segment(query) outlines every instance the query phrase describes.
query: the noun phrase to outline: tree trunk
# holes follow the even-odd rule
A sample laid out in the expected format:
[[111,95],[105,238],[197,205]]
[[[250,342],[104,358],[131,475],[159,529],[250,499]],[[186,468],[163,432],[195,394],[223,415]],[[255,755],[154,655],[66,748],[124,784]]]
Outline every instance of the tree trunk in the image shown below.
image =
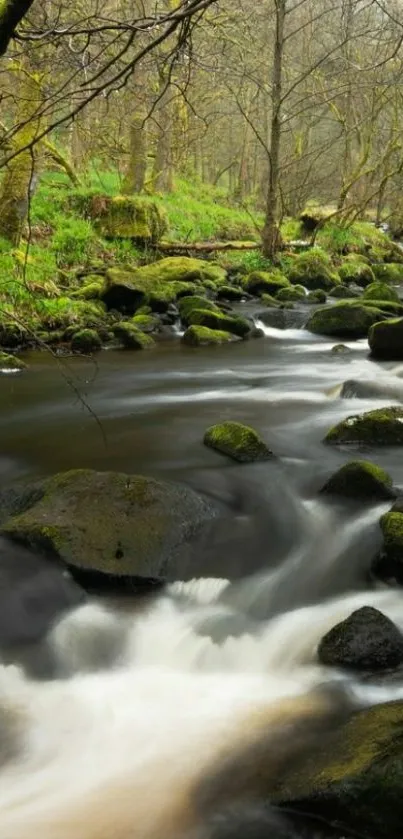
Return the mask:
[[171,192],[173,188],[172,139],[172,105],[171,98],[172,94],[169,83],[167,85],[163,72],[160,75],[160,86],[163,90],[157,112],[158,128],[158,134],[152,178],[153,187],[154,191],[161,192]]
[[147,167],[147,134],[145,122],[145,113],[140,113],[136,114],[130,127],[130,147],[129,160],[127,172],[122,185],[122,193],[125,194],[141,193],[144,189]]
[[0,3],[0,56],[5,53],[18,25],[25,16],[33,4],[33,0],[3,0]]
[[20,110],[17,118],[19,126],[11,140],[11,150],[15,155],[6,166],[0,189],[0,236],[8,240],[15,246],[19,244],[28,210],[30,196],[32,193],[35,181],[35,163],[36,159],[35,140],[40,130],[40,113],[42,102],[42,93],[38,75],[31,72],[29,68],[20,63],[12,71],[16,76],[16,85],[18,89],[18,106]]
[[286,0],[275,0],[276,24],[272,77],[272,110],[270,140],[270,161],[269,182],[267,194],[265,222],[262,234],[262,243],[263,255],[272,259],[281,245],[281,236],[278,224],[277,212],[280,170],[281,113],[282,97],[282,75],[284,44],[284,35],[286,8]]

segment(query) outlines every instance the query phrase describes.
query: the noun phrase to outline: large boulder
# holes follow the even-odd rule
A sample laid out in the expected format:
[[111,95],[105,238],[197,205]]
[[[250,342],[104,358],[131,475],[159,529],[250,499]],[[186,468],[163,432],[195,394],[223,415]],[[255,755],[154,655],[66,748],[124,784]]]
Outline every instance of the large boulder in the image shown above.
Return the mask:
[[370,329],[368,335],[368,340],[372,355],[376,358],[384,359],[399,360],[403,359],[403,317],[375,323]]
[[210,521],[216,512],[211,504],[189,488],[173,483],[158,481],[147,477],[108,472],[103,473],[90,470],[74,470],[43,481],[24,496],[21,512],[17,512],[4,522],[0,533],[58,560],[71,568],[118,577],[147,580],[165,577],[175,579],[176,569],[191,541],[198,538],[204,525]]
[[276,296],[276,300],[280,302],[287,302],[296,303],[304,301],[308,297],[303,286],[296,285],[281,289]]
[[373,607],[363,607],[352,613],[349,617],[332,628],[322,639],[318,648],[318,658],[324,665],[367,671],[377,671],[395,668],[403,663],[403,636],[399,629],[389,618]]
[[392,479],[387,472],[369,461],[359,460],[361,461],[351,461],[340,468],[326,483],[320,491],[327,494],[333,494],[355,499],[376,499],[383,500],[396,497],[396,494],[393,490],[393,484]]
[[310,290],[322,289],[329,291],[341,282],[337,273],[333,268],[329,258],[325,253],[318,248],[314,248],[298,255],[292,262],[288,275],[289,280],[293,285],[297,284],[301,285]]
[[312,315],[307,324],[307,329],[316,334],[343,337],[348,337],[353,339],[357,339],[366,337],[371,326],[378,321],[382,320],[385,316],[379,311],[363,305],[352,305],[342,302],[330,306],[317,309]]
[[322,825],[337,825],[337,831],[325,835],[343,836],[370,837],[374,839],[401,839],[403,818],[403,747],[403,702],[398,701],[356,711],[347,721],[336,722],[321,734],[312,745],[307,754],[295,761],[287,761],[266,786],[266,794],[274,804],[316,815]]
[[393,509],[391,511],[383,515],[380,522],[384,540],[382,548],[379,554],[375,559],[372,565],[372,569],[375,575],[388,582],[403,584],[403,513]]
[[135,196],[124,196],[120,195],[113,197],[106,195],[92,195],[87,200],[86,212],[92,220],[97,231],[106,238],[127,239],[132,239],[141,243],[155,243],[159,241],[167,229],[167,219],[164,209],[156,202],[151,199]]
[[399,302],[399,297],[395,289],[384,282],[378,280],[372,283],[364,290],[363,299],[370,300]]
[[374,410],[360,415],[349,416],[328,431],[324,442],[330,444],[356,444],[396,446],[403,446],[403,407],[393,406]]
[[268,272],[260,271],[254,271],[242,280],[242,284],[245,291],[253,295],[274,294],[281,289],[289,287],[291,282],[279,271]]
[[371,267],[363,261],[353,260],[346,259],[339,268],[339,273],[342,283],[348,284],[353,283],[361,287],[367,287],[375,281],[375,276]]
[[109,309],[116,309],[132,315],[139,308],[148,302],[154,311],[165,311],[171,303],[184,294],[192,294],[199,285],[205,280],[210,280],[216,284],[224,284],[226,277],[226,271],[215,264],[206,261],[184,257],[170,257],[129,271],[116,268],[108,269],[100,297]]
[[210,427],[205,433],[204,438],[204,444],[209,447],[242,463],[247,463],[270,460],[274,455],[254,429],[237,422],[231,421],[227,421]]

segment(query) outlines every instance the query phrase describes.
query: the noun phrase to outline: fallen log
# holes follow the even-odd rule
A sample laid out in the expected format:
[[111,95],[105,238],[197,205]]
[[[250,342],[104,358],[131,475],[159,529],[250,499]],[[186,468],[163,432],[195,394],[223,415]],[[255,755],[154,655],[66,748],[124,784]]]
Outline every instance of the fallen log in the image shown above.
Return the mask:
[[158,242],[155,247],[159,251],[170,255],[190,253],[196,252],[201,253],[213,253],[217,251],[232,251],[255,250],[261,248],[261,243],[254,241],[229,241],[227,242]]

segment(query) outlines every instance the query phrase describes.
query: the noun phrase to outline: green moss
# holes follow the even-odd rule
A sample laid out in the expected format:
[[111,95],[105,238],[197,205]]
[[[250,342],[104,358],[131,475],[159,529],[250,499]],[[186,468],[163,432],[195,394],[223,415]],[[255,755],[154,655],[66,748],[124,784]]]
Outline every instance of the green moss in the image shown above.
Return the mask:
[[182,341],[189,346],[195,347],[228,343],[238,339],[233,335],[228,332],[212,329],[202,326],[192,325],[186,330],[182,338]]
[[340,279],[337,273],[333,268],[329,256],[318,248],[314,248],[296,256],[291,264],[288,274],[288,278],[293,285],[300,284],[309,290],[324,289],[325,291],[330,290],[335,286],[340,283]]
[[218,290],[217,295],[219,299],[239,301],[244,297],[243,291],[239,288],[232,286],[227,285],[223,285]]
[[267,294],[263,294],[261,297],[261,303],[270,308],[280,308],[280,304],[278,300],[274,297],[271,295]]
[[152,338],[144,333],[131,322],[122,322],[115,325],[113,329],[113,333],[123,346],[126,349],[138,350],[143,349],[151,349],[155,344]]
[[3,352],[0,352],[0,373],[4,372],[13,371],[21,371],[26,369],[27,365],[22,361],[13,355],[7,354]]
[[193,309],[187,317],[189,325],[196,325],[208,327],[210,329],[215,329],[237,335],[241,337],[245,337],[250,333],[252,328],[250,323],[242,317],[226,315],[220,312],[210,311],[207,309]]
[[194,310],[199,310],[199,309],[212,311],[220,313],[219,308],[211,301],[206,298],[196,295],[188,296],[181,299],[178,304],[179,313],[182,321],[185,325],[188,325],[191,314]]
[[384,539],[385,547],[388,551],[392,550],[397,550],[401,553],[403,550],[403,514],[398,512],[388,512],[381,517],[381,527]]
[[392,406],[372,411],[359,415],[349,416],[331,429],[326,436],[324,442],[331,444],[360,443],[371,445],[403,445],[403,407]]
[[304,300],[307,296],[305,291],[303,287],[299,286],[293,286],[295,287],[284,288],[279,291],[276,295],[276,300],[282,302],[296,302]]
[[310,331],[316,334],[345,337],[358,338],[366,337],[372,324],[384,317],[380,310],[375,309],[361,305],[349,305],[348,302],[343,301],[328,307],[317,309],[313,314],[309,320],[306,328]]
[[339,298],[345,300],[350,298],[352,299],[361,297],[361,292],[357,291],[359,290],[352,289],[342,283],[340,286],[336,286],[331,292],[331,296],[335,298]]
[[271,459],[274,455],[259,436],[255,430],[242,424],[237,422],[228,421],[211,427],[205,432],[204,439],[204,444],[239,462],[246,463]]
[[371,462],[362,460],[348,462],[336,472],[323,487],[322,492],[331,494],[335,494],[353,498],[374,498],[385,499],[393,497],[392,487],[393,483],[392,479],[388,473]]
[[100,277],[95,281],[87,283],[77,290],[71,293],[71,297],[73,298],[85,300],[99,299],[101,297],[104,286],[104,279]]
[[253,295],[270,294],[274,294],[281,289],[289,287],[290,284],[287,278],[279,271],[266,272],[264,271],[254,271],[250,274],[242,279],[242,285],[245,291]]
[[369,285],[375,281],[375,276],[373,271],[369,265],[364,262],[348,259],[350,260],[345,260],[339,268],[339,275],[342,282],[346,284],[355,283],[362,287]]
[[145,314],[137,314],[133,318],[131,322],[139,329],[145,333],[149,333],[155,331],[158,327],[160,322],[158,318],[154,316]]
[[327,299],[325,291],[321,289],[317,289],[316,291],[309,292],[304,301],[308,304],[314,305],[319,304],[325,304]]
[[73,351],[84,353],[91,353],[100,350],[102,347],[102,342],[97,332],[92,329],[83,329],[74,333],[71,340],[71,347]]
[[376,282],[372,283],[365,289],[363,297],[365,300],[386,301],[399,302],[399,297],[396,291],[385,283],[377,280]]
[[372,266],[374,274],[376,279],[385,283],[398,284],[403,281],[403,264],[397,263],[389,263],[385,264],[376,264]]
[[167,228],[167,222],[166,215],[162,207],[155,202],[138,197],[118,196],[112,197],[100,194],[88,196],[86,210],[87,215],[92,219],[95,227],[100,234],[106,238],[128,238],[145,242],[156,242],[161,239]]

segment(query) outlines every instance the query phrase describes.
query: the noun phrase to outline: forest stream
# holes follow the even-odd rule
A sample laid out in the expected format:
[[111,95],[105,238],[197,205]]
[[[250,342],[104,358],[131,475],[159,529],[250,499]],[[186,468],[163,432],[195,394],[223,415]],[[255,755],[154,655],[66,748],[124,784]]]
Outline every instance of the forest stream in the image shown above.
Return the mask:
[[[92,360],[82,357],[59,359],[33,352],[23,355],[30,366],[29,375],[6,375],[0,378],[0,473],[3,486],[78,467],[144,474],[185,483],[219,502],[225,511],[193,553],[192,574],[148,598],[76,601],[67,578],[17,546],[1,542],[0,617],[4,663],[0,670],[0,839],[115,839],[195,836],[260,838],[360,836],[315,819],[291,814],[282,819],[275,813],[226,815],[203,832],[203,819],[191,817],[192,789],[215,784],[212,768],[227,752],[244,754],[258,733],[283,730],[282,752],[310,750],[309,723],[320,718],[334,688],[336,706],[339,692],[361,707],[403,696],[403,680],[372,681],[318,664],[316,648],[325,632],[360,606],[376,606],[403,630],[402,591],[370,583],[367,569],[381,542],[379,519],[391,502],[359,503],[318,494],[325,480],[349,458],[348,450],[323,445],[326,430],[344,417],[403,400],[403,379],[395,363],[371,361],[366,340],[347,343],[343,354],[331,352],[335,342],[299,329],[278,330],[264,326],[264,339],[195,351],[173,341],[161,344],[153,353],[127,354],[111,349]],[[247,466],[236,465],[201,444],[206,427],[229,417],[254,426],[274,451],[275,460]],[[371,459],[391,473],[396,486],[403,486],[403,462],[390,447],[369,451]],[[371,383],[371,398],[342,398],[339,387],[346,381]],[[293,725],[306,714],[304,737],[296,735]],[[12,592],[7,587],[7,572],[13,576]]]

